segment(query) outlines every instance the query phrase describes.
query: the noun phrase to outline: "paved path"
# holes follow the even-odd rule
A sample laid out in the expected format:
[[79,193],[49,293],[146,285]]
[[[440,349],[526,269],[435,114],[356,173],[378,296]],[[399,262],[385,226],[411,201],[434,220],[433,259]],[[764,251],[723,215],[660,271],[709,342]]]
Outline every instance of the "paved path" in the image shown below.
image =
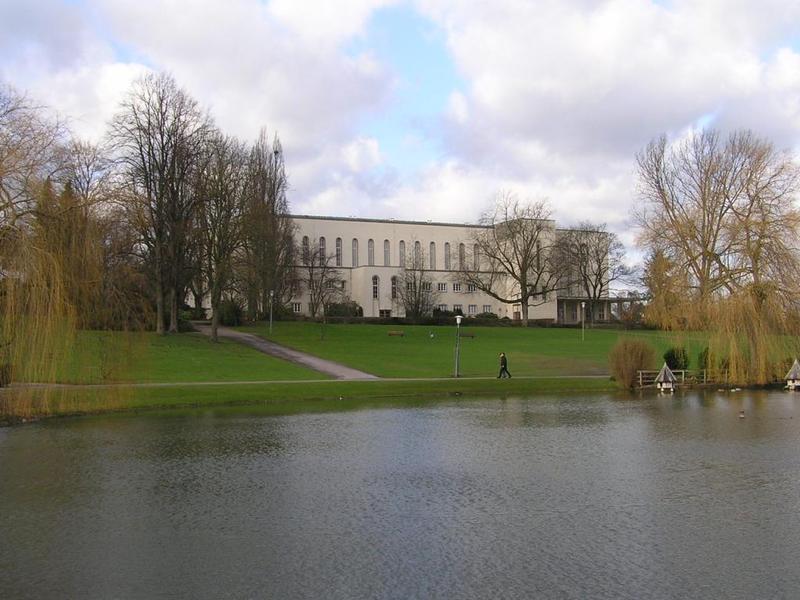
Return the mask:
[[[291,362],[328,375],[340,380],[360,380],[379,379],[377,376],[302,352],[285,347],[252,334],[245,333],[224,327],[218,327],[218,336],[223,338],[230,339],[253,348],[259,351]],[[193,323],[194,327],[203,334],[211,336],[211,325],[199,323]]]
[[[4,390],[20,388],[41,388],[90,389],[127,387],[136,388],[147,388],[192,387],[244,385],[283,384],[336,383],[336,379],[313,379],[309,380],[263,380],[241,381],[204,381],[182,382],[146,382],[74,384],[70,383],[14,383],[7,388],[0,388],[0,395]],[[496,376],[489,376],[461,377],[457,380],[452,377],[398,378],[379,378],[371,375],[369,379],[365,378],[361,381],[402,382],[418,382],[496,380]],[[513,380],[537,380],[570,379],[578,380],[585,379],[608,379],[609,375],[564,375],[562,376],[514,376]],[[500,387],[504,384],[497,382]],[[498,386],[498,391],[503,389]]]

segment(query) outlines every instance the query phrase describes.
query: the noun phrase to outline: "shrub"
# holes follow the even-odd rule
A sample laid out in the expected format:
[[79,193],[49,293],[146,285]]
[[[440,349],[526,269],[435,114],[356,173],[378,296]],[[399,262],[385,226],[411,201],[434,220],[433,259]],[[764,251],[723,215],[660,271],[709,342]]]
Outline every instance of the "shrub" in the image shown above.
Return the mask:
[[684,347],[674,347],[667,350],[663,356],[666,363],[671,370],[684,370],[688,368],[689,364],[689,356]]
[[618,341],[609,353],[609,364],[612,375],[619,385],[626,388],[633,388],[637,380],[638,371],[652,368],[654,362],[655,354],[653,347],[647,341],[623,338]]
[[706,346],[698,355],[698,360],[697,364],[699,369],[709,369],[713,367],[710,365],[709,356],[709,350]]
[[352,300],[347,301],[330,303],[326,304],[326,316],[331,317],[359,317],[363,316],[363,309],[358,303]]
[[220,324],[226,326],[236,326],[241,325],[243,318],[243,308],[238,302],[232,299],[225,299],[220,303],[219,310]]
[[493,320],[497,320],[500,318],[495,313],[489,312],[483,312],[476,315],[475,314],[475,318],[480,319]]

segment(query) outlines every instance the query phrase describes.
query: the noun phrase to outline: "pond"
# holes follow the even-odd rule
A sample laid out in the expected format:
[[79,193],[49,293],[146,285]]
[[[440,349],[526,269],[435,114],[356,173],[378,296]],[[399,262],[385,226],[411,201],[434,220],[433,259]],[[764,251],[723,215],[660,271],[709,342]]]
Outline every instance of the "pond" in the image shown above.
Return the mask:
[[800,395],[781,392],[693,393],[620,399],[609,395],[415,401],[339,411],[324,405],[316,413],[276,415],[247,408],[64,419],[0,430],[0,598],[220,598],[783,598],[800,596]]

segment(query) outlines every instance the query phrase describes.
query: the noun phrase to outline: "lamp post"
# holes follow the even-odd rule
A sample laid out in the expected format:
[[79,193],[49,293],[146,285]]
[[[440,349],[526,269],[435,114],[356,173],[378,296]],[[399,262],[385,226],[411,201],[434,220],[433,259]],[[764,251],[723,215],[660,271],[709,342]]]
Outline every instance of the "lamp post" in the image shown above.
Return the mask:
[[456,315],[455,319],[456,319],[457,330],[456,331],[455,361],[455,376],[457,379],[460,375],[459,372],[460,350],[460,324],[463,318],[463,315]]
[[581,301],[581,322],[582,338],[582,342],[585,341],[585,301]]
[[270,290],[269,295],[269,301],[270,305],[269,307],[270,311],[269,322],[269,335],[272,336],[273,326],[273,306],[274,290]]

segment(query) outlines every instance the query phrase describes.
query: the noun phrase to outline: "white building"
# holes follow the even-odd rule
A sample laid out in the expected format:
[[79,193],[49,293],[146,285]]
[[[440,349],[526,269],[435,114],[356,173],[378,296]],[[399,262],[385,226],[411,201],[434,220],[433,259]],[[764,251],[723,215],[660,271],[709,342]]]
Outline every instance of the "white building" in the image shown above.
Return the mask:
[[[343,285],[342,294],[362,306],[364,317],[404,317],[404,311],[393,288],[406,256],[423,255],[434,289],[438,295],[437,303],[442,310],[460,311],[467,317],[481,313],[491,312],[501,317],[520,318],[520,307],[503,303],[458,281],[460,261],[472,259],[475,254],[470,246],[474,229],[483,227],[478,225],[295,215],[297,246],[319,244],[326,255],[333,255]],[[570,289],[570,294],[559,298],[557,293],[548,294],[548,301],[529,306],[529,318],[564,323],[580,322],[580,298]],[[291,303],[293,313],[310,315],[308,294],[301,290]],[[610,307],[603,303],[597,303],[595,318],[601,321],[610,318]],[[551,222],[553,235],[558,235],[555,224]]]

